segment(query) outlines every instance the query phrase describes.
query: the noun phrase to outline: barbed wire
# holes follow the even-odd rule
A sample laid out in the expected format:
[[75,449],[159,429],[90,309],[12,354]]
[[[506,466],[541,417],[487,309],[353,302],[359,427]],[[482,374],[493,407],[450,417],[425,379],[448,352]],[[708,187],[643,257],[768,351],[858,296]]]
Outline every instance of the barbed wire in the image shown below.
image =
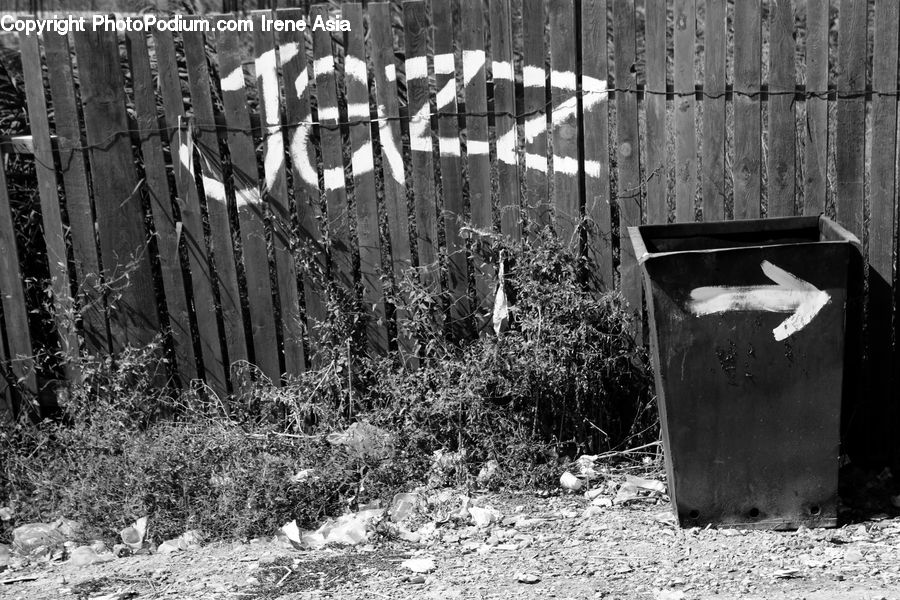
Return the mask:
[[314,127],[327,130],[338,130],[345,127],[391,122],[408,122],[422,119],[471,118],[507,117],[513,119],[519,124],[526,119],[541,115],[551,117],[553,110],[568,101],[594,95],[633,94],[639,96],[664,96],[668,98],[690,98],[715,100],[725,98],[743,97],[753,100],[765,97],[777,97],[792,96],[796,100],[853,100],[872,96],[900,98],[900,89],[886,91],[869,89],[842,91],[834,89],[822,90],[772,90],[742,91],[731,89],[715,92],[707,92],[701,89],[690,91],[677,91],[627,87],[617,87],[604,90],[593,90],[577,89],[555,97],[536,108],[520,112],[506,110],[464,111],[432,111],[422,116],[404,114],[351,119],[322,121],[317,119],[285,122],[271,125],[260,122],[257,126],[243,127],[218,122],[210,123],[200,123],[186,117],[180,125],[156,128],[131,128],[115,131],[99,141],[87,144],[64,144],[59,149],[67,151],[82,151],[106,148],[122,136],[150,136],[166,134],[170,141],[175,133],[182,130],[243,133],[265,137],[300,127]]

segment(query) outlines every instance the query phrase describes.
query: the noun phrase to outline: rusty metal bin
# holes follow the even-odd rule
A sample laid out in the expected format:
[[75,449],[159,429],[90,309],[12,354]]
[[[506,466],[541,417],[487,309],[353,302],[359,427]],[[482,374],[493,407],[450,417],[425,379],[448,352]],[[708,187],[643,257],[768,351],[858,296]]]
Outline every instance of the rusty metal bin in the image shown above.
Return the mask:
[[851,262],[859,256],[859,240],[839,225],[825,217],[796,217],[773,219],[641,226],[628,229],[642,271],[649,315],[651,343],[670,495],[681,526],[713,524],[746,528],[792,529],[801,526],[835,526],[837,518],[839,444],[847,291]]

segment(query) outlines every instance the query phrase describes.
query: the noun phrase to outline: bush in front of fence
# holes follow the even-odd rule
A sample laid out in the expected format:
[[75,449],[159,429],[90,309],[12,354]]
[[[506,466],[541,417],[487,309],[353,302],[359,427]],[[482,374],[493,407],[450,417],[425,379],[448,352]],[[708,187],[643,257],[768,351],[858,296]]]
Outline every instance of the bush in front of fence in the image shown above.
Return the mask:
[[[363,313],[348,294],[329,298],[331,322],[321,325],[331,342],[310,370],[278,387],[270,384],[251,365],[235,365],[237,386],[231,398],[219,398],[200,385],[183,392],[158,388],[159,347],[130,350],[116,359],[86,360],[84,380],[62,401],[63,418],[34,425],[26,422],[0,433],[0,505],[12,505],[20,523],[64,516],[80,520],[110,536],[142,515],[150,516],[152,538],[161,541],[197,527],[213,538],[243,538],[268,534],[294,518],[302,527],[367,501],[419,486],[478,485],[476,474],[490,460],[500,465],[490,487],[555,489],[563,464],[579,454],[639,444],[657,436],[647,352],[629,335],[630,319],[618,295],[590,293],[582,284],[584,261],[548,234],[524,243],[494,239],[488,257],[506,256],[506,287],[513,306],[510,327],[495,336],[488,326],[484,335],[448,343],[434,319],[434,307],[446,306],[446,299],[409,280],[394,299],[411,316],[400,331],[416,337],[419,349],[417,369],[396,351],[381,357],[365,356],[365,345],[352,343],[366,322],[352,316]],[[368,423],[390,439],[389,452],[359,453],[332,442],[353,423]]]

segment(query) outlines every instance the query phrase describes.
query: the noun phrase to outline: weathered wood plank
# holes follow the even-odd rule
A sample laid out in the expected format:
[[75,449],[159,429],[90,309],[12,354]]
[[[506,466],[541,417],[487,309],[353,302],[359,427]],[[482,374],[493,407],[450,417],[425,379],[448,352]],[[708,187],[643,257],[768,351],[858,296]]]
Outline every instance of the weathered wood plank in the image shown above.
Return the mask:
[[[618,177],[616,198],[619,214],[619,232],[627,232],[627,227],[640,225],[642,212],[637,93],[636,75],[631,71],[636,59],[635,10],[634,0],[614,0],[613,8],[614,28],[615,80],[616,88],[631,91],[616,95],[617,153],[617,171]],[[627,239],[620,237],[620,290],[632,311],[639,314],[642,309],[642,293],[640,276],[637,262],[633,249]],[[635,332],[640,340],[642,336],[638,318]]]
[[193,115],[194,148],[200,157],[201,177],[210,231],[209,242],[209,254],[215,270],[219,304],[222,316],[228,365],[248,359],[248,349],[240,298],[240,289],[226,193],[224,173],[211,96],[211,85],[205,45],[206,41],[203,32],[186,32],[182,36]]
[[109,318],[112,348],[116,353],[128,345],[141,347],[151,343],[159,329],[156,299],[146,241],[143,211],[138,187],[130,136],[122,133],[128,131],[129,125],[125,104],[124,81],[119,65],[118,39],[115,33],[89,30],[73,33],[79,69],[81,95],[87,142],[90,146],[90,160],[97,222],[101,224],[99,236],[104,279],[113,288],[118,290],[114,308],[110,305]]
[[[317,324],[326,320],[325,293],[322,285],[327,269],[327,255],[324,247],[315,150],[310,139],[313,127],[304,123],[311,123],[309,66],[306,48],[306,37],[293,32],[279,32],[278,39],[285,98],[285,117],[288,123],[299,124],[288,128],[290,154],[291,158],[294,207],[298,216],[300,246],[310,259],[302,273],[304,301],[311,362],[316,363]],[[278,17],[283,20],[298,20],[306,16],[300,9],[278,10]]]
[[164,139],[159,130],[156,95],[156,85],[151,68],[146,35],[142,32],[127,32],[126,40],[132,77],[135,111],[144,169],[144,190],[147,195],[152,213],[162,281],[170,327],[177,373],[184,383],[197,378],[198,371],[191,327],[191,318],[181,265],[179,245],[179,229],[183,224],[175,218],[163,147]]
[[523,0],[523,81],[524,93],[523,97],[525,120],[524,134],[525,140],[525,181],[526,191],[525,200],[527,211],[532,227],[538,229],[550,225],[548,165],[548,152],[546,82],[547,77],[545,64],[546,56],[544,33],[547,20],[547,3],[543,0]]
[[867,3],[841,0],[839,14],[837,130],[842,134],[836,146],[835,162],[836,172],[836,186],[835,209],[837,219],[850,231],[862,239],[864,206],[865,154],[865,98],[861,96],[846,97],[851,94],[866,89],[866,55]]
[[607,0],[586,0],[581,5],[582,87],[585,93],[582,99],[582,132],[584,148],[584,176],[585,215],[591,224],[586,236],[586,254],[590,264],[589,277],[592,289],[606,291],[615,289],[613,258],[609,177],[610,173],[609,156],[609,112],[607,91],[608,71],[607,30]]
[[[469,201],[472,225],[480,230],[493,231],[493,220],[491,200],[491,169],[489,153],[489,136],[485,66],[483,5],[481,0],[460,0],[460,22],[466,25],[461,30],[462,66],[465,85],[464,92],[467,114],[465,121],[467,143],[466,150],[469,185]],[[476,304],[482,313],[491,306],[496,282],[493,265],[477,257],[473,262],[476,292]]]
[[405,68],[408,99],[412,178],[416,225],[416,245],[418,253],[420,278],[424,287],[435,294],[441,290],[436,203],[434,179],[433,142],[430,120],[430,94],[428,82],[428,42],[429,24],[426,13],[426,6],[423,0],[408,0],[403,3],[405,46]]
[[74,383],[80,379],[80,351],[76,325],[76,307],[71,293],[66,244],[53,151],[51,144],[47,105],[44,91],[42,63],[37,36],[23,33],[19,34],[19,43],[28,112],[28,120],[34,146],[34,160],[41,210],[41,215],[50,279],[54,317],[59,343],[60,352],[67,380]]
[[[804,163],[804,215],[818,215],[825,211],[827,187],[828,98],[812,96],[806,100],[806,125],[803,129]],[[829,13],[829,2],[808,2],[806,8],[806,82],[807,90],[824,93],[828,88],[828,59],[830,18]]]
[[186,124],[182,85],[178,70],[174,42],[171,32],[158,30],[154,35],[156,50],[159,86],[168,128],[171,133],[169,140],[171,151],[178,204],[182,225],[181,236],[187,252],[195,315],[198,331],[204,379],[221,398],[227,391],[227,371],[223,358],[217,321],[214,306],[213,280],[209,262],[203,228],[203,216],[195,180],[193,144],[190,131]]
[[795,142],[796,122],[794,111],[795,69],[794,15],[791,0],[780,0],[770,6],[769,49],[769,97],[767,187],[767,216],[789,216],[794,214],[796,166],[795,162],[796,146]]
[[443,25],[432,28],[434,39],[434,66],[437,95],[436,106],[439,114],[438,123],[441,182],[447,263],[447,278],[451,301],[448,326],[457,338],[466,334],[466,324],[469,312],[467,251],[460,232],[465,218],[465,204],[463,194],[462,170],[457,110],[456,57],[454,53],[451,2],[432,2],[432,20]]
[[350,21],[350,31],[345,34],[345,79],[348,120],[353,124],[349,126],[352,151],[352,164],[354,183],[354,197],[360,260],[360,277],[362,285],[362,297],[364,305],[370,313],[366,325],[368,343],[372,351],[383,355],[388,349],[385,306],[381,281],[381,247],[374,167],[374,158],[371,135],[368,79],[362,6],[358,3],[342,3],[342,17]]
[[702,154],[701,162],[702,166],[701,184],[703,201],[702,212],[704,221],[722,220],[725,216],[725,158],[726,152],[725,143],[726,33],[726,0],[706,0],[704,35],[704,85]]
[[[330,245],[331,277],[347,290],[354,288],[348,208],[342,151],[341,132],[336,126],[340,122],[332,34],[324,29],[312,32],[313,44],[314,72],[318,105],[318,120],[322,125],[319,129],[320,145],[324,174],[324,187]],[[312,7],[311,18],[329,18],[329,6],[320,4]]]
[[[412,265],[409,232],[409,219],[406,202],[405,175],[402,153],[396,78],[390,8],[391,4],[387,2],[377,2],[368,5],[370,24],[370,43],[377,107],[379,139],[383,169],[384,197],[390,240],[392,269],[394,290],[399,293],[399,284]],[[404,308],[398,305],[395,315],[398,332],[398,348],[409,366],[414,366],[418,363],[414,353],[415,343],[405,332],[403,324],[408,317]]]
[[674,0],[674,70],[676,165],[675,176],[675,219],[679,222],[695,221],[695,207],[697,163],[697,154],[694,61],[694,52],[696,37],[696,8],[694,0]]
[[576,43],[577,37],[574,20],[574,5],[572,0],[552,0],[549,4],[549,16],[552,114],[551,119],[553,147],[553,186],[551,202],[555,213],[556,231],[563,243],[578,248],[578,235],[581,216],[582,191],[579,176],[579,162],[578,143],[579,117],[577,109]]
[[658,0],[646,4],[646,37],[645,52],[647,87],[649,91],[662,93],[650,93],[645,96],[646,124],[646,202],[648,223],[666,223],[668,219],[667,188],[666,120],[667,116],[665,89],[667,84],[667,46],[666,42],[667,20],[666,3]]
[[[872,128],[869,194],[868,245],[869,278],[868,293],[868,346],[866,355],[869,359],[866,389],[872,397],[893,398],[897,396],[897,342],[892,339],[897,323],[897,316],[893,306],[897,291],[894,272],[894,242],[897,231],[897,185],[895,171],[897,164],[897,98],[890,95],[873,94],[871,110]],[[897,90],[898,34],[900,27],[900,3],[883,0],[877,0],[875,6],[873,63],[872,68],[872,85],[875,90]],[[892,439],[900,420],[900,410],[895,403],[888,403],[885,418],[881,420],[885,439]],[[894,442],[890,448],[891,460],[900,463],[900,448]]]
[[518,142],[516,120],[514,66],[512,44],[513,43],[510,0],[490,0],[489,6],[495,121],[496,142],[498,205],[500,213],[500,232],[517,240],[520,236],[520,213],[519,208],[520,198],[519,161],[516,147]]
[[262,25],[263,14],[270,19],[274,16],[270,11],[253,12],[254,32],[255,64],[260,120],[264,127],[264,201],[268,208],[278,290],[285,369],[286,375],[297,375],[305,370],[305,358],[303,342],[303,326],[300,308],[297,271],[292,248],[291,213],[287,187],[284,136],[281,119],[280,88],[278,78],[278,59],[273,31],[264,31]]
[[228,127],[227,142],[231,158],[244,266],[250,309],[250,317],[255,363],[274,384],[278,385],[281,378],[277,345],[273,341],[277,339],[264,222],[265,206],[260,192],[254,143],[251,136],[243,67],[242,49],[244,38],[235,32],[217,32],[216,40],[225,116]]
[[100,287],[100,268],[93,209],[84,150],[82,148],[81,130],[76,99],[69,42],[67,36],[49,35],[43,39],[53,111],[54,123],[61,176],[65,192],[65,198],[78,292],[78,308],[81,314],[85,349],[90,353],[108,352],[110,347],[105,314],[105,302]]
[[734,70],[734,163],[732,169],[734,188],[734,219],[758,218],[760,214],[761,190],[761,121],[759,96],[761,71],[761,13],[760,0],[745,0],[735,4],[734,23]]
[[32,346],[28,323],[28,311],[24,296],[14,224],[7,184],[4,161],[0,161],[0,299],[2,303],[7,342],[9,350],[9,369],[21,391],[34,397],[38,391]]

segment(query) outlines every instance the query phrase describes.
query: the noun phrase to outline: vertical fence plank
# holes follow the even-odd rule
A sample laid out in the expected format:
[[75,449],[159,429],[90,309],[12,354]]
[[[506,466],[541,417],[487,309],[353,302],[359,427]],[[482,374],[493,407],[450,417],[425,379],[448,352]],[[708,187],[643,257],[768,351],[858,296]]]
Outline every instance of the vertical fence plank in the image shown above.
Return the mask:
[[546,68],[545,63],[546,54],[544,36],[546,20],[546,3],[542,0],[523,0],[523,99],[525,119],[524,133],[525,143],[525,159],[524,163],[526,192],[525,199],[528,215],[533,227],[538,228],[550,225],[547,144]]
[[635,11],[634,0],[614,0],[613,8],[614,28],[615,80],[616,89],[617,159],[618,185],[616,194],[619,214],[620,250],[620,289],[631,310],[639,313],[642,309],[642,290],[637,260],[625,234],[627,227],[640,225],[642,209],[638,127],[637,87],[635,74],[631,72],[636,60]]
[[225,117],[228,128],[227,142],[231,158],[242,250],[247,284],[255,363],[276,386],[281,378],[277,345],[273,341],[277,339],[264,224],[264,207],[259,189],[255,148],[251,135],[241,51],[243,38],[234,32],[221,32],[216,34],[216,39]]
[[[877,0],[875,6],[872,88],[876,91],[872,99],[872,145],[870,173],[870,217],[867,222],[869,274],[868,299],[868,349],[867,390],[872,397],[897,398],[897,354],[892,342],[893,329],[898,323],[892,314],[896,290],[894,283],[894,241],[896,234],[897,205],[895,169],[897,165],[897,98],[889,93],[880,95],[877,91],[897,90],[898,30],[900,23],[900,5],[896,2]],[[890,440],[900,420],[900,410],[895,402],[887,404],[883,433]],[[897,462],[900,458],[900,448],[895,446],[891,451],[890,460]]]
[[204,237],[202,212],[194,175],[194,155],[191,131],[186,122],[183,95],[172,34],[168,31],[156,31],[155,36],[159,86],[164,108],[168,130],[172,132],[169,137],[178,202],[182,225],[181,236],[187,252],[204,377],[212,389],[222,398],[226,392],[227,378],[214,305],[213,280]]
[[675,109],[676,165],[675,190],[675,220],[681,222],[695,221],[695,209],[694,204],[696,192],[697,150],[695,104],[694,48],[696,37],[696,8],[694,0],[675,0],[674,13],[675,20],[674,37],[674,75]]
[[19,264],[19,257],[5,171],[5,161],[0,161],[0,299],[2,303],[7,342],[9,350],[9,372],[23,392],[36,396],[38,389],[31,340],[28,323],[28,313],[25,301]]
[[807,35],[806,40],[806,86],[808,91],[818,93],[806,99],[806,123],[803,129],[804,163],[804,215],[817,215],[824,212],[826,203],[827,175],[828,117],[828,100],[826,96],[828,85],[828,69],[829,31],[830,19],[828,2],[808,2],[806,20]]
[[703,101],[702,174],[701,182],[703,203],[702,212],[704,221],[722,220],[725,216],[725,133],[726,45],[726,0],[706,0],[704,35],[704,87],[705,97]]
[[734,37],[734,149],[733,179],[734,185],[734,218],[739,219],[756,218],[760,216],[761,156],[761,109],[759,96],[761,71],[761,13],[760,0],[744,0],[735,4],[734,23],[735,30]]
[[216,274],[218,296],[224,328],[225,346],[229,364],[248,360],[248,349],[240,298],[240,292],[231,226],[228,211],[222,162],[211,97],[210,78],[203,32],[184,31],[182,35],[193,115],[194,148],[200,157],[201,176],[210,230],[209,247]]
[[76,53],[78,59],[82,101],[87,141],[91,148],[90,157],[97,221],[103,225],[99,231],[104,280],[119,290],[119,297],[109,315],[112,349],[117,352],[127,345],[143,346],[151,342],[159,328],[159,324],[150,263],[146,250],[144,219],[129,135],[121,134],[129,129],[125,104],[124,83],[119,66],[119,48],[115,32],[89,31],[74,33]]
[[791,0],[780,0],[770,5],[769,52],[769,132],[767,173],[768,177],[767,193],[768,203],[767,216],[789,216],[794,214],[795,192],[795,155],[796,151],[794,135],[796,130],[796,123],[794,111],[795,67],[794,16]]
[[[323,323],[327,317],[321,278],[327,271],[326,255],[320,221],[321,215],[315,152],[310,139],[312,131],[311,121],[309,68],[304,35],[286,31],[277,34],[281,59],[282,75],[285,82],[285,119],[293,125],[288,130],[292,172],[292,185],[294,197],[294,206],[298,216],[301,249],[308,257],[307,267],[302,274],[310,358],[315,362],[315,351],[317,336],[317,323]],[[306,16],[299,9],[278,10],[278,17],[283,20],[298,20]]]
[[[646,21],[645,52],[647,93],[645,97],[646,123],[646,155],[647,190],[646,194],[647,218],[648,223],[666,223],[668,218],[667,193],[666,111],[667,59],[667,9],[665,0],[650,0],[646,6]],[[704,149],[706,145],[708,138],[704,138]]]
[[866,88],[866,55],[867,3],[841,0],[839,16],[838,72],[837,87],[838,98],[837,113],[837,131],[841,132],[841,139],[837,142],[835,159],[836,173],[836,191],[835,208],[837,219],[854,234],[862,239],[864,206],[865,140],[865,98],[859,93]]
[[100,267],[88,176],[81,136],[68,37],[59,35],[47,35],[43,39],[53,110],[53,114],[61,176],[65,191],[65,198],[74,262],[85,347],[88,352],[109,351],[109,342],[104,313],[104,299],[100,290]]
[[[409,234],[409,221],[406,203],[405,178],[399,121],[399,114],[390,9],[390,2],[378,2],[369,5],[371,49],[379,126],[379,138],[383,168],[384,198],[390,241],[393,278],[395,291],[399,291],[399,283],[412,264]],[[413,355],[414,343],[405,333],[402,326],[407,317],[406,312],[401,306],[395,313],[398,331],[398,346],[409,366],[414,366],[416,361]]]
[[520,217],[519,213],[520,189],[517,144],[518,140],[515,115],[515,85],[512,43],[511,9],[510,0],[489,0],[492,65],[492,78],[494,86],[494,101],[498,189],[501,233],[518,240],[520,235]]
[[[15,420],[17,411],[13,401],[13,390],[6,377],[0,377],[0,426],[13,423]],[[8,363],[8,358],[4,344],[0,342],[0,367],[5,373]],[[1,294],[3,289],[0,289]]]
[[434,38],[434,65],[436,89],[436,104],[439,115],[438,124],[442,199],[447,259],[447,278],[451,301],[448,326],[457,338],[467,333],[464,329],[469,310],[468,293],[468,265],[466,248],[460,232],[465,216],[460,148],[457,98],[456,63],[454,52],[451,2],[432,2],[432,19],[441,26],[432,27]]
[[416,221],[416,246],[418,251],[420,279],[424,287],[433,292],[439,292],[441,288],[438,254],[438,237],[436,217],[432,134],[430,115],[431,110],[428,80],[427,47],[429,25],[424,0],[410,0],[403,3],[406,62],[405,66],[408,101],[413,195]]
[[[491,200],[491,167],[489,157],[489,136],[485,66],[483,5],[481,0],[461,0],[461,23],[465,24],[461,31],[462,67],[465,85],[467,145],[466,149],[469,184],[469,202],[472,223],[477,229],[493,231],[493,222]],[[486,309],[493,299],[494,270],[491,264],[475,259],[475,274],[477,305]]]
[[362,6],[357,3],[343,3],[342,16],[350,22],[350,31],[345,34],[345,78],[348,119],[353,124],[349,126],[352,149],[352,165],[354,180],[354,195],[360,259],[360,275],[364,305],[371,312],[366,327],[369,346],[375,353],[384,354],[388,348],[384,301],[380,278],[381,272],[381,249],[374,169],[374,159],[369,120],[370,114],[368,79]]
[[591,223],[586,240],[586,251],[590,266],[590,285],[597,290],[612,291],[614,287],[609,177],[608,93],[607,88],[608,75],[607,28],[607,0],[587,0],[581,4],[582,86],[584,93],[582,100],[582,132],[584,148],[584,174],[585,214]]
[[184,383],[198,377],[198,372],[191,328],[191,320],[180,257],[178,229],[181,225],[173,215],[172,199],[163,149],[163,137],[159,130],[155,82],[151,68],[145,32],[127,32],[126,39],[133,84],[135,113],[144,168],[144,189],[148,197],[153,219],[163,287],[165,296],[177,372]]
[[[347,290],[353,290],[353,280],[348,207],[343,163],[341,134],[338,127],[339,113],[335,66],[331,33],[321,29],[313,32],[314,72],[318,105],[319,134],[324,174],[324,186],[330,247],[331,269],[332,279],[338,282]],[[311,19],[320,17],[327,19],[329,15],[328,5],[317,5],[312,8]]]
[[297,375],[305,370],[305,359],[296,265],[291,247],[292,219],[287,189],[284,136],[281,126],[280,86],[278,80],[278,64],[273,31],[263,31],[262,22],[263,15],[271,19],[273,15],[268,10],[253,13],[254,31],[255,62],[260,119],[263,125],[264,149],[264,201],[268,207],[270,221],[282,325],[285,372],[289,375]]
[[552,0],[549,4],[550,55],[551,75],[550,79],[552,103],[551,124],[553,136],[553,186],[551,202],[554,208],[557,233],[564,244],[571,245],[577,248],[578,242],[577,234],[581,216],[581,188],[579,179],[578,130],[576,55],[576,45],[577,37],[574,20],[574,6],[572,0]]
[[20,33],[19,40],[28,112],[28,120],[34,148],[34,160],[39,192],[43,230],[48,262],[54,317],[67,379],[72,382],[80,379],[78,364],[80,357],[79,343],[75,323],[75,305],[71,293],[65,235],[61,212],[54,158],[51,143],[46,100],[44,93],[42,62],[37,36]]

